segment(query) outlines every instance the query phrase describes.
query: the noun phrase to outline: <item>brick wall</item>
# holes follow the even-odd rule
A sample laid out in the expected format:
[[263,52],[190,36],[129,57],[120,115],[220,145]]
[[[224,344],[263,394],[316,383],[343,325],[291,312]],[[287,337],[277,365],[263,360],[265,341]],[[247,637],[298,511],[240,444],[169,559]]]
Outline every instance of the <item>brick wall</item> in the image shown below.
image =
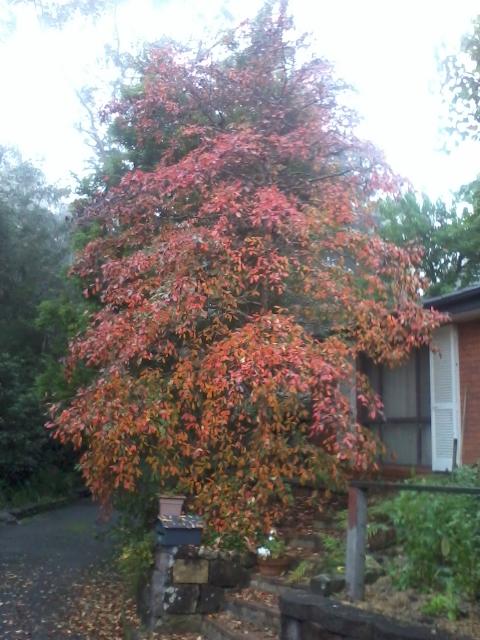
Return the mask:
[[460,375],[460,418],[464,420],[463,433],[462,462],[467,465],[480,461],[480,320],[476,320],[458,324]]

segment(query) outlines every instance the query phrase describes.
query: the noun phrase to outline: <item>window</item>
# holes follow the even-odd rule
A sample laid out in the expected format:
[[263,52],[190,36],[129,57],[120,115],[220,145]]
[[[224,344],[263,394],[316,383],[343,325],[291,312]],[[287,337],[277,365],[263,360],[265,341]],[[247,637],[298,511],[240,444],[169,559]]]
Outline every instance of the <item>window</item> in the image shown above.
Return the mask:
[[373,388],[380,396],[384,404],[384,419],[373,422],[366,420],[362,421],[377,433],[387,449],[382,457],[382,463],[389,464],[431,466],[431,436],[429,351],[426,347],[414,352],[406,363],[399,367],[391,369],[384,365],[375,365],[365,357],[361,363],[361,370],[368,376]]

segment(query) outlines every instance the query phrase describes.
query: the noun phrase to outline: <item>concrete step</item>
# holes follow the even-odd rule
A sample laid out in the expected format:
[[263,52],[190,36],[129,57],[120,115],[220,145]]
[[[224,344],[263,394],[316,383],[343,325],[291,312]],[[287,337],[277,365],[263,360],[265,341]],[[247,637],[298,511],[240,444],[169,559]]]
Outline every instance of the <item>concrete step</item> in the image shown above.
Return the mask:
[[278,631],[267,627],[258,626],[244,620],[239,620],[229,612],[226,612],[209,616],[204,619],[202,626],[202,638],[205,640],[273,640],[278,638]]
[[287,546],[289,550],[296,549],[312,552],[316,552],[322,549],[322,540],[321,536],[315,533],[300,535],[294,537],[289,540]]
[[280,595],[285,586],[279,578],[273,577],[266,577],[259,574],[253,574],[250,581],[250,588],[260,591],[278,596]]
[[308,586],[303,585],[287,584],[279,578],[273,577],[266,577],[259,574],[254,574],[251,579],[250,586],[253,589],[278,596],[280,596],[282,592],[285,588],[292,588],[304,590],[308,590]]
[[280,631],[280,613],[277,605],[272,606],[259,602],[249,600],[245,600],[240,597],[233,598],[231,597],[226,600],[225,609],[235,619],[249,623],[263,629],[270,629],[276,632]]

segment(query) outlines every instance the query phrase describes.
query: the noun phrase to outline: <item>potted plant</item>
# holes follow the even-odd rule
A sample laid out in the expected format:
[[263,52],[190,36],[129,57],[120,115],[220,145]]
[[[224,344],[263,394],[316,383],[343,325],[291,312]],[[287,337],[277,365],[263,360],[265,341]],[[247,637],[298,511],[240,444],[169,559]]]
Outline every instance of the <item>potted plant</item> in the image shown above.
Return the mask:
[[266,576],[278,576],[286,570],[290,563],[290,559],[286,553],[286,545],[284,541],[276,535],[275,530],[271,530],[268,536],[257,549],[257,562],[260,574]]
[[183,504],[185,500],[185,495],[182,495],[179,491],[176,483],[173,480],[163,483],[162,491],[159,496],[159,516],[180,516],[182,513]]

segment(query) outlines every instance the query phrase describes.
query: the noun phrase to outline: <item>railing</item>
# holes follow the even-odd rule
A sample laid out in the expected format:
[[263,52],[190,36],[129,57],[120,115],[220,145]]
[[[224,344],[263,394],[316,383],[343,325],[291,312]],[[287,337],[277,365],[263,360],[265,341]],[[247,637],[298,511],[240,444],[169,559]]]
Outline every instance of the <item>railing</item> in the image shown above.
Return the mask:
[[459,494],[476,495],[480,496],[480,488],[464,487],[442,485],[410,484],[376,481],[352,481],[349,486],[348,499],[348,519],[346,565],[346,575],[347,593],[353,601],[364,599],[365,587],[364,581],[365,573],[365,556],[367,537],[367,520],[368,492],[375,490],[388,490]]

